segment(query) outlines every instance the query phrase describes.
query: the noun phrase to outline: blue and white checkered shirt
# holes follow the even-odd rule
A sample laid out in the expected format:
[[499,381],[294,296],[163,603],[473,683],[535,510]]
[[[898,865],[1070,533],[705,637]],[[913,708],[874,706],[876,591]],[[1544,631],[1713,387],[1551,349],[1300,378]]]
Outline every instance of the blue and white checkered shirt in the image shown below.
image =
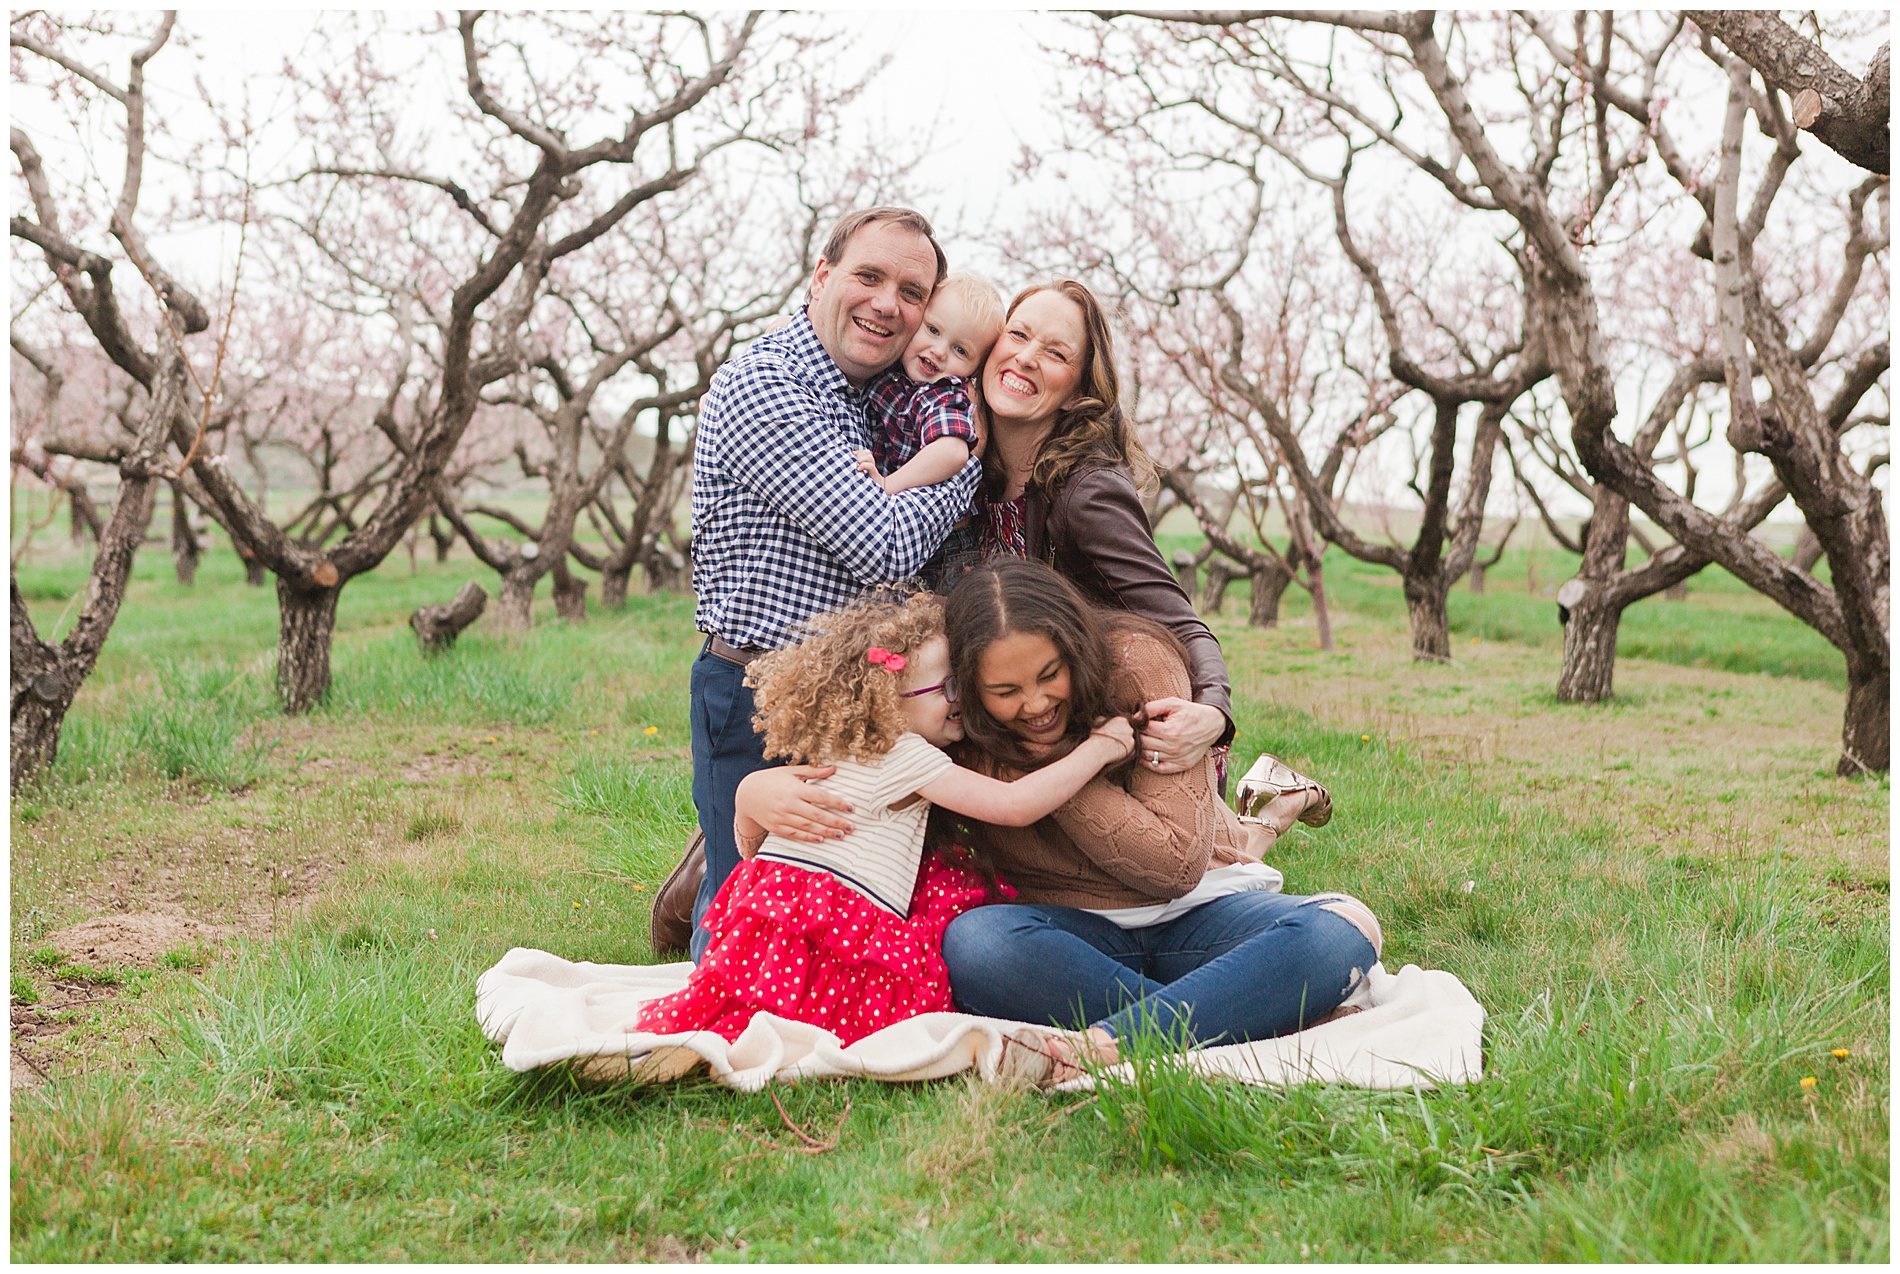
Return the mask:
[[853,388],[820,343],[803,311],[789,325],[757,339],[719,369],[701,403],[692,478],[693,566],[697,627],[736,646],[776,649],[789,643],[798,622],[851,603],[869,586],[905,581],[925,564],[956,520],[967,512],[982,468],[975,457],[950,481],[889,496],[855,467],[850,451],[868,447],[864,392]]

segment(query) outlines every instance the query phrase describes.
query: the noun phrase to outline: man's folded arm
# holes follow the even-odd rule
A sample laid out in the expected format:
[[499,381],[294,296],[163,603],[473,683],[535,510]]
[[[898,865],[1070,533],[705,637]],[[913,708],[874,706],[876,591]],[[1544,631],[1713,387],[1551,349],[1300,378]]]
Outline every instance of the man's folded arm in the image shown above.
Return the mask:
[[[810,535],[856,577],[868,584],[895,582],[912,576],[931,557],[953,522],[967,510],[981,472],[981,462],[974,458],[951,481],[889,495],[859,472],[835,430],[823,421],[823,405],[807,390],[788,378],[728,405],[722,433],[721,456],[728,474]],[[787,410],[792,393],[809,405],[809,411]]]

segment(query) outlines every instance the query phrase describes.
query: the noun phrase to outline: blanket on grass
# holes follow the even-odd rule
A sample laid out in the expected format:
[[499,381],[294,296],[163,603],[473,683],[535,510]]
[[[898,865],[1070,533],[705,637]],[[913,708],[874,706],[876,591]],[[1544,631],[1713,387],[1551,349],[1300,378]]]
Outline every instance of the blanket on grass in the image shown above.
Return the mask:
[[[930,1013],[899,1023],[846,1046],[824,1029],[760,1012],[732,1045],[710,1031],[660,1035],[632,1030],[643,1002],[683,988],[692,964],[629,966],[571,962],[537,949],[514,948],[477,980],[476,1013],[486,1037],[502,1046],[503,1064],[520,1073],[565,1062],[589,1078],[650,1082],[678,1077],[703,1065],[715,1080],[740,1091],[758,1091],[769,1083],[841,1076],[901,1083],[938,1078],[973,1069],[986,1081],[996,1081],[1004,1040],[1025,1024],[956,1013]],[[1283,1085],[1319,1080],[1381,1090],[1467,1083],[1481,1078],[1483,1009],[1455,975],[1406,965],[1394,976],[1377,964],[1350,1002],[1363,1010],[1285,1037],[1190,1051],[1182,1060],[1195,1070],[1252,1084]],[[1095,1079],[1085,1075],[1062,1089],[1092,1089]]]

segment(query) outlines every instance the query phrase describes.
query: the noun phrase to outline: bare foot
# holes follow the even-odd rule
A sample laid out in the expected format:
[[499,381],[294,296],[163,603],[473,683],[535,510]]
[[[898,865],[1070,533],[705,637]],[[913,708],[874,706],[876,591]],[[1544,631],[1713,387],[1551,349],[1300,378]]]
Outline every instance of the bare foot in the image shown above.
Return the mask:
[[1049,1050],[1057,1062],[1049,1081],[1052,1087],[1079,1078],[1085,1073],[1085,1065],[1109,1066],[1119,1062],[1118,1044],[1115,1037],[1101,1027],[1091,1027],[1080,1037],[1069,1035],[1053,1035],[1048,1038]]

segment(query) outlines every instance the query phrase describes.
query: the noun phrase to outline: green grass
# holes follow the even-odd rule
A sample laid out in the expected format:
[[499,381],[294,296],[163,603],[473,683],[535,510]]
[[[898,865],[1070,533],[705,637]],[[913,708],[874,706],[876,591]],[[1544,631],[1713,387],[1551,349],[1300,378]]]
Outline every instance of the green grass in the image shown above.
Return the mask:
[[[1845,657],[1815,631],[1714,565],[1691,578],[1688,598],[1675,602],[1657,594],[1626,609],[1618,630],[1617,654],[1685,666],[1803,678],[1846,688]],[[1562,650],[1563,635],[1554,598],[1555,587],[1575,573],[1581,559],[1558,548],[1540,547],[1535,554],[1513,548],[1487,573],[1485,593],[1473,594],[1466,579],[1453,587],[1448,599],[1448,619],[1455,646],[1461,636]],[[1329,601],[1342,610],[1400,627],[1408,621],[1397,573],[1352,559],[1337,548],[1327,549],[1325,575]],[[1311,615],[1310,597],[1295,584],[1283,596],[1282,616],[1292,620]],[[1245,616],[1250,591],[1244,578],[1230,586],[1224,609]],[[1163,537],[1166,552],[1201,546],[1198,537]],[[1632,565],[1641,556],[1632,549]]]
[[[448,595],[467,569],[386,569],[346,591],[332,700],[289,726],[267,710],[271,615],[211,555],[195,598],[147,573],[68,727],[68,749],[89,754],[13,810],[15,994],[70,966],[40,935],[79,916],[65,900],[109,842],[156,862],[199,840],[243,837],[258,855],[334,838],[353,849],[306,908],[212,951],[180,950],[123,982],[140,1032],[118,1058],[14,1097],[11,1255],[21,1261],[268,1260],[1256,1261],[1337,1260],[1885,1260],[1888,1256],[1888,892],[1830,836],[1807,846],[1738,842],[1713,855],[1636,842],[1609,820],[1542,810],[1509,770],[1442,762],[1372,726],[1343,728],[1244,698],[1236,753],[1271,749],[1329,782],[1341,811],[1326,829],[1295,828],[1274,851],[1291,892],[1344,889],[1372,905],[1388,935],[1384,961],[1454,971],[1488,1009],[1485,1080],[1465,1088],[1387,1094],[1309,1085],[1280,1092],[1209,1083],[1137,1048],[1133,1079],[1089,1102],[947,1083],[805,1085],[779,1095],[801,1126],[840,1135],[831,1153],[800,1155],[767,1094],[740,1095],[700,1082],[637,1090],[507,1072],[473,1020],[474,978],[513,945],[617,964],[648,961],[645,909],[692,821],[685,739],[685,671],[696,648],[686,600],[641,597],[625,612],[504,641],[477,631],[426,663],[401,625],[408,608]],[[1884,809],[1887,786],[1809,777],[1831,740],[1791,776],[1748,789],[1718,760],[1675,781],[1680,805],[1720,812],[1731,793],[1814,787],[1819,819]],[[1260,635],[1235,632],[1229,650],[1239,684],[1289,674]],[[232,750],[285,731],[242,785],[210,773],[226,723]],[[1752,630],[1723,618],[1710,638],[1739,660]],[[162,712],[192,724],[172,774]],[[1677,606],[1721,617],[1735,596],[1713,589]],[[1526,700],[1519,709],[1568,722],[1578,710]],[[1367,579],[1365,623],[1390,626]],[[196,644],[175,631],[189,614],[208,636]],[[1633,699],[1602,719],[1651,711]]]

